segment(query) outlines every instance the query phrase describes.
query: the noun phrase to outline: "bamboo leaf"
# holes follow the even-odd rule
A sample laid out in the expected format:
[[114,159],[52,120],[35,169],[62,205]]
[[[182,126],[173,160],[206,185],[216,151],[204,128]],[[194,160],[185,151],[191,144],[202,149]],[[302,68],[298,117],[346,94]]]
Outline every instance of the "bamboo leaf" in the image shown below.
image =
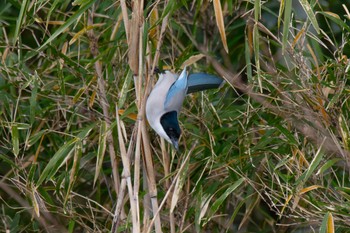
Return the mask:
[[17,124],[13,124],[11,128],[12,136],[12,149],[15,156],[17,157],[19,153],[19,137],[18,126]]
[[183,69],[185,67],[190,66],[200,60],[204,57],[206,56],[202,54],[196,54],[198,55],[194,55],[190,57],[181,65],[181,69]]
[[346,118],[343,114],[340,114],[339,118],[338,118],[341,134],[344,145],[347,150],[350,150],[350,132],[348,124]]
[[212,205],[210,209],[212,214],[216,213],[219,208],[229,195],[244,182],[244,178],[241,178],[236,181],[236,182],[226,189],[226,190]]
[[73,102],[74,104],[78,102],[80,98],[84,93],[86,91],[86,87],[83,87],[79,89],[75,95],[73,99]]
[[293,135],[290,131],[290,130],[287,129],[282,126],[281,124],[277,124],[276,127],[288,140],[288,143],[290,143],[297,146],[298,144],[298,143],[295,139]]
[[300,3],[304,10],[311,22],[315,29],[318,34],[320,33],[320,29],[315,15],[311,6],[307,0],[299,0]]
[[339,158],[334,158],[328,161],[317,171],[316,175],[318,175],[322,174],[336,163],[342,160]]
[[208,209],[212,199],[215,195],[213,193],[212,195],[204,194],[202,190],[201,191],[197,196],[197,204],[195,220],[195,224],[197,232],[199,232],[201,228],[201,222],[206,213]]
[[75,182],[76,178],[79,168],[80,161],[82,154],[82,141],[78,140],[76,144],[74,154],[74,158],[72,167],[70,171],[69,183],[68,186],[65,198],[63,205],[65,206],[68,200],[72,189]]
[[333,218],[332,213],[329,213],[327,221],[327,233],[334,233],[335,231],[334,226],[334,222]]
[[248,39],[246,35],[245,46],[245,59],[247,68],[247,72],[246,70],[248,80],[252,81],[253,79],[252,65],[251,60],[252,47],[249,40]]
[[52,34],[40,48],[38,48],[38,51],[42,50],[43,48],[51,42],[57,37],[61,34],[71,25],[76,22],[83,13],[94,3],[95,3],[96,0],[91,0],[87,2],[86,5],[80,7],[80,9],[75,12],[69,19]]
[[294,195],[289,195],[286,199],[286,200],[281,210],[281,216],[284,212],[284,211],[288,205],[293,196]]
[[339,15],[336,14],[332,12],[322,11],[320,12],[318,12],[318,13],[323,15],[334,22],[334,23],[338,24],[341,28],[343,28],[349,32],[350,32],[350,26],[345,23],[340,19]]
[[308,192],[319,188],[324,188],[322,186],[318,185],[314,185],[307,187],[302,189],[302,190],[299,191],[299,195],[303,194]]
[[186,160],[186,163],[183,168],[180,175],[177,180],[174,189],[174,191],[171,202],[170,212],[173,212],[178,202],[182,188],[187,178],[187,173],[189,165],[189,160]]
[[282,47],[283,54],[285,50],[286,49],[288,40],[289,32],[290,23],[291,19],[292,11],[292,0],[285,0],[284,18],[283,30]]
[[33,81],[32,79],[33,84],[33,88],[31,92],[30,103],[30,123],[33,124],[35,119],[36,112],[37,106],[37,98],[38,86],[38,82],[37,77],[38,79],[37,72],[33,77]]
[[45,130],[40,130],[42,131],[36,132],[32,135],[30,137],[28,141],[28,145],[29,147],[35,144],[42,136],[43,135],[47,133],[49,131]]
[[56,173],[60,167],[64,165],[65,161],[67,161],[70,157],[72,153],[75,143],[79,140],[75,138],[74,138],[62,146],[54,155],[50,160],[41,174],[36,184],[38,186],[40,186],[43,181],[51,179]]
[[102,121],[101,123],[99,137],[99,141],[97,154],[97,158],[95,172],[94,185],[95,185],[99,175],[100,171],[102,167],[104,156],[106,148],[107,136],[108,135],[107,124],[105,121]]
[[257,23],[255,23],[253,27],[253,39],[254,55],[256,66],[257,78],[261,94],[263,91],[261,74],[260,61],[260,38],[259,31]]
[[5,163],[9,164],[10,166],[16,169],[20,169],[20,167],[15,164],[12,160],[12,157],[11,159],[6,155],[0,153],[0,160],[2,160],[1,162],[2,164]]
[[31,199],[34,211],[37,217],[40,217],[40,209],[39,205],[34,196],[33,190],[31,193]]
[[28,9],[28,0],[24,0],[21,5],[21,7],[19,15],[17,18],[16,26],[15,31],[13,38],[13,44],[15,44],[19,38],[19,33],[21,28]]
[[225,29],[224,21],[223,16],[223,14],[221,6],[220,0],[213,0],[215,15],[217,27],[218,27],[221,38],[224,48],[227,54],[229,52],[227,44]]
[[327,212],[324,217],[321,225],[320,230],[319,232],[322,233],[334,233],[335,231],[334,226],[334,222],[332,214],[329,212]]
[[304,182],[308,180],[308,179],[312,174],[319,164],[323,158],[324,154],[321,150],[322,149],[322,145],[321,145],[316,153],[316,154],[310,164],[306,171],[302,174],[296,182],[296,187],[300,182]]
[[281,0],[280,5],[278,17],[277,21],[278,29],[280,28],[280,24],[284,10],[285,0]]

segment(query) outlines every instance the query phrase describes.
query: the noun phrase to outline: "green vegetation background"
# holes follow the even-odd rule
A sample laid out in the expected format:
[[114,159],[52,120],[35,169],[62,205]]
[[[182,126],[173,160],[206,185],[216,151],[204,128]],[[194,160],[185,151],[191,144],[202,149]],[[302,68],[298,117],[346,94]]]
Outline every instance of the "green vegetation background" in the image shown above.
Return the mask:
[[[284,0],[280,1],[186,0],[139,1],[55,0],[1,0],[0,8],[0,232],[217,232],[350,232],[350,192],[349,69],[350,1]],[[186,98],[180,119],[182,130],[180,151],[176,152],[150,129],[144,117],[144,102],[157,77],[153,75],[155,67],[178,72],[186,64],[192,72],[215,73],[227,81],[221,89],[191,95]]]

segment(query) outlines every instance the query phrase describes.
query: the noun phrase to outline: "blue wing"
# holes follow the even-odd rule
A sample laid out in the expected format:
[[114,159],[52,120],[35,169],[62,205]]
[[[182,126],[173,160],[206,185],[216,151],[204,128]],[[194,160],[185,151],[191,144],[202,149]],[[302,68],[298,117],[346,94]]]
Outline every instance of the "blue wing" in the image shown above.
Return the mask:
[[203,90],[219,88],[221,84],[222,84],[224,80],[214,75],[203,73],[193,73],[195,74],[190,74],[188,77],[188,87],[187,94],[195,92],[203,91]]
[[187,78],[186,66],[179,77],[172,85],[169,89],[164,104],[164,108],[168,110],[174,110],[179,111],[181,108],[184,99],[187,92],[187,87],[188,85]]

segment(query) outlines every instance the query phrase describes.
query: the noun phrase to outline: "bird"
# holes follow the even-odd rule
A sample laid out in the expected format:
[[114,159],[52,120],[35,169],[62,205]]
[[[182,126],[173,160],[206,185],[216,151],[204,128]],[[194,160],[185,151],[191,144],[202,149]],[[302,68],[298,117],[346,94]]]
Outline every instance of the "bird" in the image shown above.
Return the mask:
[[180,75],[177,74],[170,71],[166,71],[159,74],[159,78],[157,82],[150,93],[146,102],[146,117],[151,127],[160,136],[173,145],[177,151],[179,148],[179,140],[181,133],[178,118],[185,98],[187,94],[220,87],[223,83],[223,79],[211,74],[199,73],[188,74],[185,66]]

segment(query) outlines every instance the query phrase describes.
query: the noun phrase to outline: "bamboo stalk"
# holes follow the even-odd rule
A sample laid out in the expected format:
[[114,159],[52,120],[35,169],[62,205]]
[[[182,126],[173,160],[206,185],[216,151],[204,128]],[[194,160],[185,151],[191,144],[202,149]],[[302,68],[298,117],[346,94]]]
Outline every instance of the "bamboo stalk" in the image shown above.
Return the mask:
[[[169,17],[168,13],[164,18],[162,22],[161,30],[159,35],[158,42],[155,55],[153,61],[153,63],[151,69],[151,74],[153,75],[155,67],[159,60],[160,54],[160,48],[162,44],[163,40],[163,36],[165,32],[166,28],[168,24],[168,15]],[[165,5],[165,9],[167,7],[168,3],[168,1],[166,1]]]
[[122,206],[125,194],[126,186],[126,180],[124,179],[121,180],[120,188],[117,200],[116,208],[115,209],[114,214],[111,231],[112,233],[117,232],[118,227],[121,219],[121,213],[123,206]]
[[128,16],[127,9],[126,5],[125,0],[122,0],[120,1],[122,12],[124,24],[126,35],[127,41],[129,45],[129,20]]
[[[165,140],[161,139],[161,147],[163,163],[164,175],[164,177],[169,177],[170,171],[170,159],[169,154],[166,150]],[[171,203],[171,199],[166,199],[168,200],[167,205],[169,209],[169,215],[170,229],[171,233],[175,233],[175,219],[174,214],[170,209]],[[165,189],[163,190],[169,190],[170,188],[170,180],[168,179],[166,179],[165,184]]]
[[192,146],[187,154],[187,155],[181,165],[174,179],[164,197],[159,207],[155,213],[155,214],[146,233],[150,233],[151,229],[151,226],[156,223],[157,218],[159,218],[159,213],[166,202],[167,202],[168,198],[172,192],[172,190],[175,185],[177,181],[180,177],[181,171],[183,170],[187,163],[187,161],[192,153],[194,149],[197,145],[197,140]]
[[[139,233],[140,231],[140,222],[137,214],[136,207],[137,206],[136,202],[137,198],[135,198],[133,191],[133,189],[131,179],[130,164],[130,160],[128,154],[127,154],[125,145],[121,129],[119,116],[118,111],[118,107],[116,107],[116,116],[117,124],[118,138],[121,155],[124,170],[123,171],[122,180],[126,179],[126,184],[128,189],[130,205],[131,209],[132,228],[134,233]],[[130,144],[130,148],[132,148],[131,146]]]
[[154,217],[149,226],[148,231],[150,229],[154,222],[156,233],[162,232],[161,227],[161,223],[160,218],[158,214],[156,214],[159,210],[159,208],[157,198],[157,191],[156,182],[153,163],[152,156],[148,134],[146,127],[146,123],[142,122],[142,137],[143,141],[144,157],[146,176],[148,187],[149,195],[151,200],[151,204],[153,212]]
[[[102,73],[102,65],[100,61],[96,59],[95,65],[94,63],[96,73],[98,78],[98,88],[100,99],[100,103],[102,107],[103,114],[108,130],[110,127],[109,104],[108,104],[106,95],[105,84]],[[120,181],[116,156],[113,139],[113,138],[110,132],[107,136],[107,142],[109,150],[112,168],[112,171],[114,183],[114,188],[117,194],[119,193]],[[96,58],[99,54],[98,48],[97,39],[92,29],[87,32],[90,44],[90,51],[92,55]],[[88,17],[88,26],[93,25],[93,18],[91,12]]]

